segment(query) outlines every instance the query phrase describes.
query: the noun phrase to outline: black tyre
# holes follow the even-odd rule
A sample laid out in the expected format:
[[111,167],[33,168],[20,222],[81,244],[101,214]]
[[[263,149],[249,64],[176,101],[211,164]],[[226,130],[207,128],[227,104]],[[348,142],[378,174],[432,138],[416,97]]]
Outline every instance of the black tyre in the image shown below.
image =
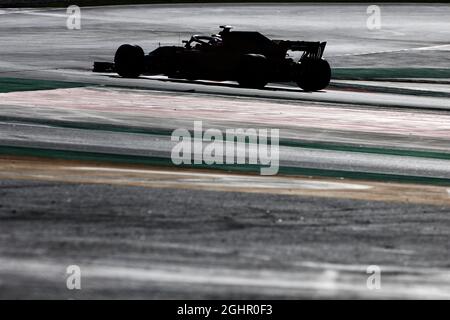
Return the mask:
[[249,54],[243,56],[240,62],[236,73],[238,82],[241,87],[261,89],[268,83],[268,65],[267,58],[262,55],[253,54]]
[[117,50],[115,55],[114,62],[115,69],[118,74],[123,77],[130,78],[135,78],[139,77],[142,73],[144,69],[144,52],[142,48],[138,46],[134,46],[129,44],[125,44],[120,46]]
[[299,87],[306,91],[316,91],[321,90],[325,88],[329,85],[331,77],[331,69],[329,64],[326,60],[320,59],[305,59],[298,64],[296,75],[296,82]]

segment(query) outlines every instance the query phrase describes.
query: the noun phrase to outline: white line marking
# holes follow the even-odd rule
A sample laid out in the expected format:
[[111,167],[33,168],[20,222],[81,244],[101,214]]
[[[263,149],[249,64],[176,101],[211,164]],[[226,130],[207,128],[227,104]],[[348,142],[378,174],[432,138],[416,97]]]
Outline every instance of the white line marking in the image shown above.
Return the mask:
[[330,57],[333,57],[353,56],[368,55],[373,54],[390,53],[394,53],[410,51],[417,51],[432,50],[436,50],[449,51],[450,49],[450,44],[445,44],[443,45],[431,46],[421,47],[411,48],[407,48],[391,50],[372,51],[366,52],[349,53],[338,55],[334,55]]
[[[367,185],[324,181],[313,181],[305,179],[271,177],[251,176],[224,175],[216,174],[194,172],[166,171],[138,169],[106,168],[88,167],[84,167],[65,167],[65,169],[74,170],[114,172],[131,173],[154,174],[172,176],[178,176],[199,177],[201,178],[181,179],[176,181],[180,182],[191,183],[206,186],[214,186],[220,184],[227,186],[249,188],[270,188],[268,189],[279,188],[288,189],[297,188],[315,190],[334,190],[338,189],[355,190],[365,190],[373,188]],[[160,183],[172,183],[169,181],[157,181]]]
[[444,45],[432,46],[426,47],[416,48],[413,50],[437,50],[450,51],[450,44],[446,44]]
[[[207,268],[171,265],[154,265],[145,269],[137,267],[102,265],[89,265],[81,266],[83,277],[88,279],[92,278],[103,279],[100,285],[107,287],[122,285],[116,281],[131,281],[186,285],[213,285],[224,288],[235,287],[252,292],[258,292],[265,289],[275,295],[272,289],[291,294],[297,292],[308,292],[312,290],[324,295],[335,295],[342,291],[365,296],[416,298],[437,299],[450,298],[449,283],[449,273],[447,269],[435,274],[432,269],[427,269],[427,273],[421,273],[413,272],[399,276],[385,274],[382,289],[373,291],[367,290],[365,281],[366,275],[363,268],[356,272],[342,272],[337,268],[325,268],[326,264],[317,263],[318,268],[311,270],[297,270],[290,272],[269,269],[255,270],[244,270],[226,269],[218,267],[212,268]],[[0,272],[11,273],[20,276],[39,278],[44,281],[55,282],[61,281],[61,276],[65,270],[64,265],[34,260],[25,260],[0,258]],[[83,283],[90,283],[86,279]],[[108,284],[104,281],[113,281]]]

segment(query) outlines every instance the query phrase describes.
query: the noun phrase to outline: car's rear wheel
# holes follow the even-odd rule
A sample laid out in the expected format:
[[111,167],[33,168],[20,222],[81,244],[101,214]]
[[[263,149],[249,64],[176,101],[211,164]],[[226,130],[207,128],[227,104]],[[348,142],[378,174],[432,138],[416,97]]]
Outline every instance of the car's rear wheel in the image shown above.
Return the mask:
[[114,62],[115,69],[120,76],[128,78],[135,78],[139,77],[142,73],[144,69],[144,52],[142,48],[136,45],[125,44],[120,46],[117,50],[115,55]]
[[255,54],[249,54],[243,56],[239,64],[237,72],[237,81],[241,87],[250,88],[254,88],[259,89],[263,88],[267,85],[268,81],[268,64],[266,56]]
[[329,64],[326,60],[320,59],[311,59],[304,59],[297,65],[296,76],[296,82],[299,87],[306,91],[317,91],[326,88],[329,84],[331,77],[331,69]]

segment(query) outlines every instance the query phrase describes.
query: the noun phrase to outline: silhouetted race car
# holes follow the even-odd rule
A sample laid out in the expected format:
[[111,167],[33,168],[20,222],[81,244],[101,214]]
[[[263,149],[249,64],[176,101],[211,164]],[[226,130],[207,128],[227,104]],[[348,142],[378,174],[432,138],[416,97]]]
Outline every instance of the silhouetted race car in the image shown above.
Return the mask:
[[[199,79],[221,81],[237,81],[241,87],[256,88],[262,88],[269,82],[296,82],[299,87],[307,91],[314,91],[323,89],[328,86],[331,75],[331,71],[328,61],[321,59],[327,42],[290,41],[286,40],[270,40],[259,32],[237,31],[232,31],[230,26],[221,26],[222,31],[217,34],[210,36],[193,35],[189,41],[183,41],[184,46],[163,46],[158,48],[146,55],[141,47],[135,45],[125,44],[120,46],[115,53],[114,65],[109,67],[123,77],[132,78],[138,77],[142,74],[153,75],[165,75],[171,78],[177,78],[193,80]],[[288,50],[304,52],[298,62],[287,56]],[[105,63],[95,62],[93,71],[103,71],[109,66]]]

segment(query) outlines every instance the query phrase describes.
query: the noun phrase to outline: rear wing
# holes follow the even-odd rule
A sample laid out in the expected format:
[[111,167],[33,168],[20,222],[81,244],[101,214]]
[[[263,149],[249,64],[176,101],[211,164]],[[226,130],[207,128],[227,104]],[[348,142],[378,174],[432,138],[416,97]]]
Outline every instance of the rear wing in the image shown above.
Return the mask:
[[304,51],[303,57],[306,57],[318,59],[322,58],[323,53],[325,49],[327,42],[319,42],[301,41],[279,40],[273,40],[273,42],[282,47],[286,50],[297,51]]

